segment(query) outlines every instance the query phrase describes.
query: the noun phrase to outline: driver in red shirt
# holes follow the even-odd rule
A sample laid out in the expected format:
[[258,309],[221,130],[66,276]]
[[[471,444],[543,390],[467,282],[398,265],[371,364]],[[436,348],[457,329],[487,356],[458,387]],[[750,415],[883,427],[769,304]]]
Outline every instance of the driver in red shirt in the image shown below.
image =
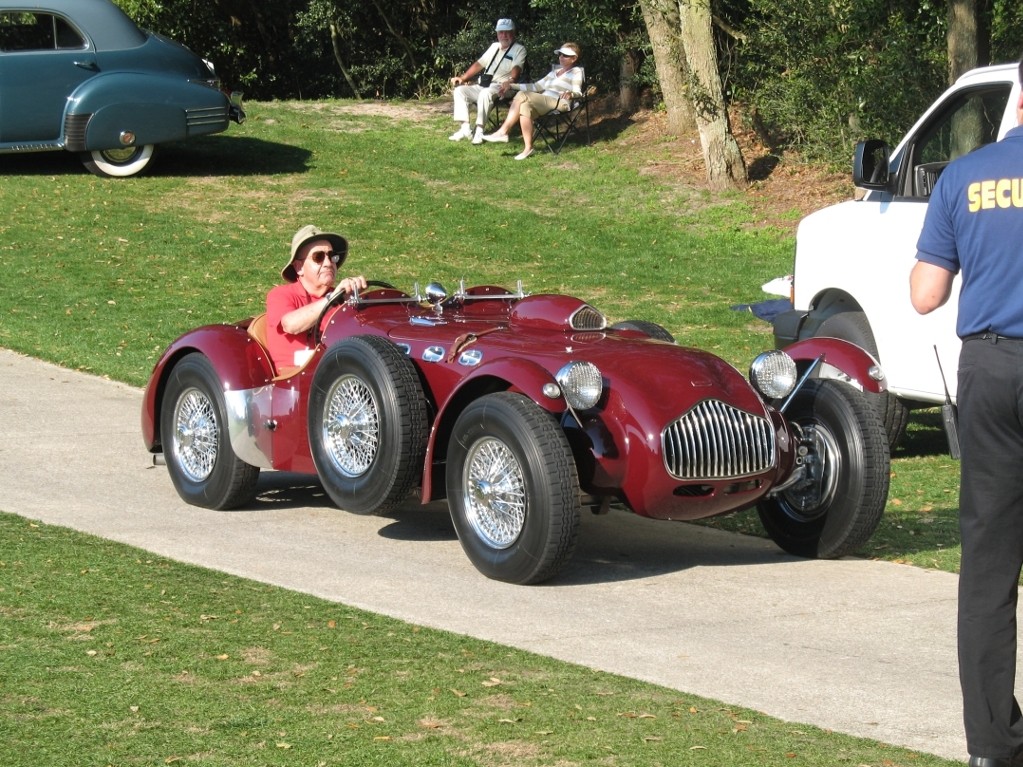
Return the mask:
[[323,231],[312,225],[306,225],[297,231],[292,240],[291,257],[281,272],[285,284],[274,287],[267,295],[267,347],[278,375],[292,373],[312,356],[314,326],[329,301],[340,292],[350,292],[367,288],[366,279],[361,275],[344,278],[335,286],[338,269],[347,257],[348,244],[345,238],[337,234]]

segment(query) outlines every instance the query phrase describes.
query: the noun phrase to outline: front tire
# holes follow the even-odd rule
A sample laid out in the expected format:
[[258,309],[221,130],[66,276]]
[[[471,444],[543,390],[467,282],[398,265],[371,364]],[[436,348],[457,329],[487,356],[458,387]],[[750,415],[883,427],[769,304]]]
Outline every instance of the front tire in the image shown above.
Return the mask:
[[122,178],[140,174],[148,167],[154,155],[155,148],[153,144],[105,150],[94,150],[83,154],[83,161],[87,169],[97,176]]
[[308,402],[308,430],[313,461],[326,491],[340,508],[356,514],[379,514],[390,510],[404,501],[421,477],[428,433],[426,400],[413,363],[391,341],[375,336],[354,336],[328,348],[315,373]]
[[550,414],[523,395],[504,392],[487,395],[471,403],[456,420],[447,455],[447,489],[449,509],[461,546],[474,566],[487,577],[516,584],[535,584],[555,576],[571,556],[577,539],[580,518],[579,481],[572,452],[564,432]]
[[237,508],[254,498],[260,469],[240,460],[232,448],[228,431],[226,406],[220,381],[211,363],[203,354],[191,353],[175,365],[167,381],[162,401],[160,417],[161,435],[167,467],[173,483],[181,498],[191,505],[220,510]]
[[817,558],[837,558],[852,553],[869,539],[881,519],[888,494],[890,463],[888,443],[877,413],[860,392],[845,384],[826,380],[810,380],[794,397],[786,414],[798,443],[806,452],[803,458],[805,477],[757,505],[760,518],[769,535],[783,550],[798,556]]

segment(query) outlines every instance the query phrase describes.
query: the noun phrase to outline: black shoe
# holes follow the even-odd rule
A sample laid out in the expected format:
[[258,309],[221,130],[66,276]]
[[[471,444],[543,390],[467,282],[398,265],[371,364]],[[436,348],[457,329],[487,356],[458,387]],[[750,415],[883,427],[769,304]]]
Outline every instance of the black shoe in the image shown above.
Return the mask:
[[969,760],[969,767],[1012,767],[1013,760],[1002,758],[983,757],[971,756]]

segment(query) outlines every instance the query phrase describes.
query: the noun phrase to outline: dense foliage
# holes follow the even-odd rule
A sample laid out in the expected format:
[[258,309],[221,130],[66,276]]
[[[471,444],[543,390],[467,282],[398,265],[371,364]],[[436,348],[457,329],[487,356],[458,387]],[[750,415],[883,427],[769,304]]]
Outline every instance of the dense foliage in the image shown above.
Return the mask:
[[[485,0],[471,5],[440,0],[370,0],[364,4],[336,0],[117,0],[140,24],[174,37],[215,62],[223,79],[252,98],[423,98],[444,95],[448,76],[463,71],[494,38],[493,25],[498,17],[513,17],[519,27],[519,40],[531,51],[528,75],[535,80],[545,74],[553,60],[552,49],[568,39],[582,44],[589,81],[608,95],[627,87],[644,88],[656,104],[657,84],[642,19],[635,4],[604,0],[573,4],[550,0]],[[800,148],[806,156],[846,162],[854,142],[867,135],[895,140],[947,83],[946,46],[947,0],[712,0],[717,25],[722,75],[728,93],[772,146]],[[1016,60],[1023,45],[1023,7],[1015,0],[989,0],[991,61]]]
[[[854,143],[866,135],[897,141],[928,104],[948,85],[946,46],[948,4],[943,0],[752,0],[733,11],[748,37],[731,54],[735,71],[733,97],[750,107],[748,112],[765,138],[780,146],[797,146],[809,157],[848,160]],[[992,0],[991,62],[1017,60],[1023,47],[1023,12],[1016,0]]]

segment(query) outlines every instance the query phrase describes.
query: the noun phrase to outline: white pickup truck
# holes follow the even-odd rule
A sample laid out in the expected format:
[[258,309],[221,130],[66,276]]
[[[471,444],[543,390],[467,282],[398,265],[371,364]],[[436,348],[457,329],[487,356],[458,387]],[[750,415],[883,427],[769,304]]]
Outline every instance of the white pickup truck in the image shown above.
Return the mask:
[[876,355],[887,377],[888,391],[875,397],[892,447],[904,433],[911,409],[939,405],[945,400],[941,369],[954,403],[960,342],[955,333],[959,286],[957,277],[949,303],[927,316],[917,315],[909,301],[909,276],[930,193],[941,171],[953,159],[1000,138],[1016,123],[1015,108],[1019,95],[1018,64],[983,67],[964,74],[934,102],[894,149],[875,139],[858,144],[853,164],[853,184],[866,191],[862,198],[830,206],[805,217],[797,231],[792,291],[792,309],[774,319],[775,342],[780,347],[808,337],[832,336],[854,342]]

